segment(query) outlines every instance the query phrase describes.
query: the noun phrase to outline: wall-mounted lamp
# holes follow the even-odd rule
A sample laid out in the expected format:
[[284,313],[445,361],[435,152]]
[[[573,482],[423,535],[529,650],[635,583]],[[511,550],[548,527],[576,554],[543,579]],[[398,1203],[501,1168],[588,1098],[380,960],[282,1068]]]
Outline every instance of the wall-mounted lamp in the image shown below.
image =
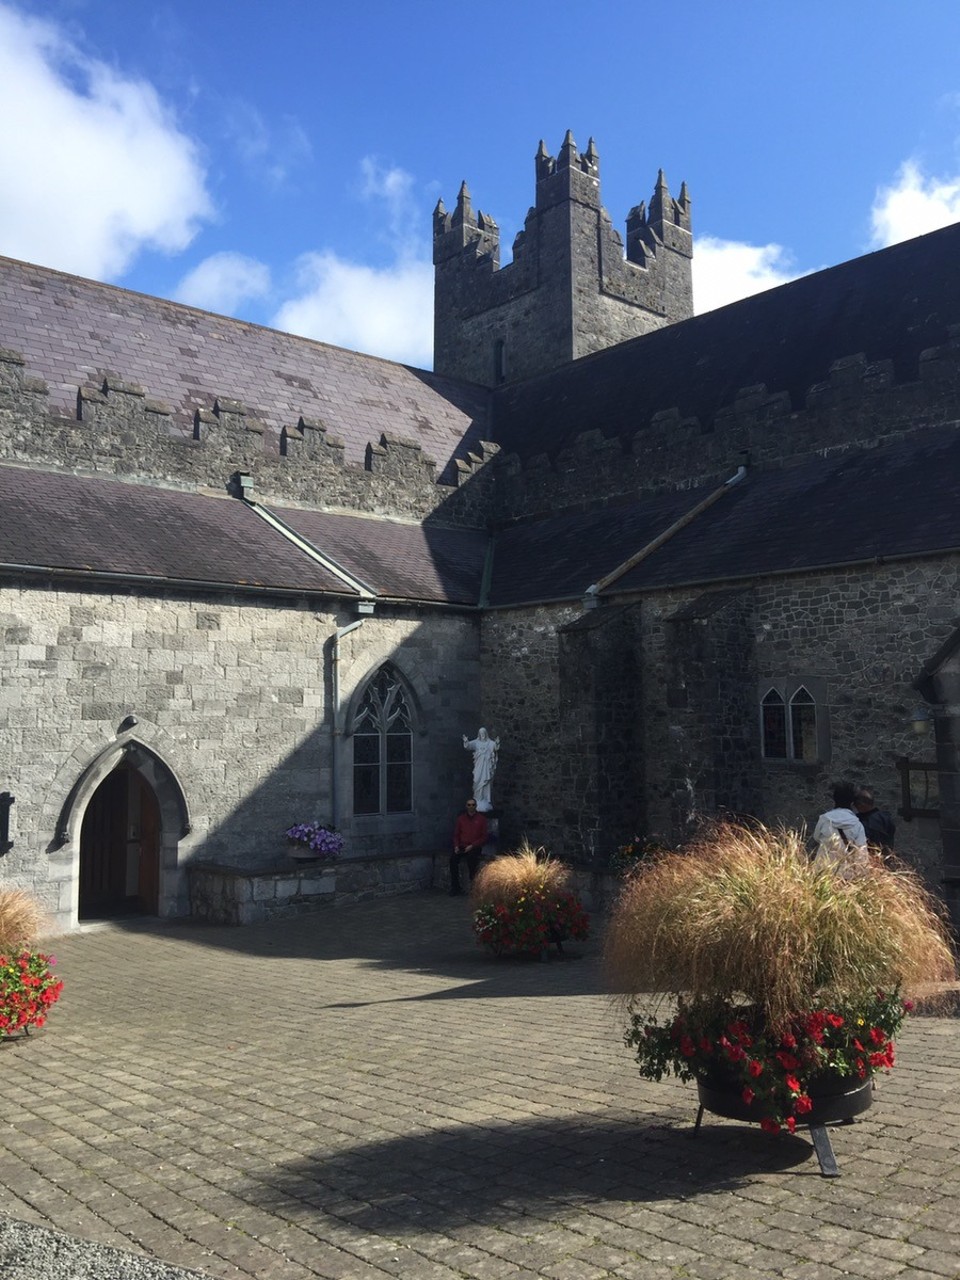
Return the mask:
[[914,710],[911,720],[911,726],[914,733],[919,736],[925,735],[929,733],[933,722],[933,715],[931,710],[928,706],[920,705]]
[[117,732],[120,733],[128,732],[138,724],[138,720],[136,716],[132,714],[128,714],[121,722],[118,727]]

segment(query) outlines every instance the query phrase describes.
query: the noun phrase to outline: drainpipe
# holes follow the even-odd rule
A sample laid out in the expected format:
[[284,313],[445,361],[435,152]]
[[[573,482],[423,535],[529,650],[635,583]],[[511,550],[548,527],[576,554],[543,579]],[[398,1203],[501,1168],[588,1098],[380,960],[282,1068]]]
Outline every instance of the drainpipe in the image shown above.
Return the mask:
[[339,745],[342,734],[340,711],[340,686],[339,677],[340,643],[343,637],[361,626],[366,619],[362,617],[336,630],[333,637],[331,665],[332,735],[331,771],[331,818],[333,827],[340,828],[338,777],[340,751]]
[[596,607],[598,594],[619,579],[649,556],[676,534],[695,520],[698,516],[712,505],[731,488],[743,480],[747,474],[746,466],[740,465],[736,473],[646,545],[616,568],[586,589],[584,601],[584,606],[588,608]]

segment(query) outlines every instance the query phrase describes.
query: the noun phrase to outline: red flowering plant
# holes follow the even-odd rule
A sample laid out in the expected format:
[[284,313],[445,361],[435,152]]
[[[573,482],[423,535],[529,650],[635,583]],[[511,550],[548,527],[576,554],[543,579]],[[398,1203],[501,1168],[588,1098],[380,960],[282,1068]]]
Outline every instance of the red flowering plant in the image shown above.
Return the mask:
[[24,950],[16,954],[0,955],[0,1038],[29,1033],[30,1029],[43,1027],[50,1009],[59,999],[63,986],[62,980],[55,978],[51,970],[56,960],[43,952]]
[[775,1031],[767,1027],[757,1006],[733,1007],[723,1002],[680,1000],[675,1014],[661,1023],[656,1017],[634,1014],[625,1040],[635,1051],[642,1077],[658,1081],[667,1073],[685,1080],[698,1079],[720,1081],[736,1086],[746,1107],[767,1132],[792,1131],[814,1107],[809,1091],[828,1073],[863,1081],[895,1066],[894,1038],[914,1004],[897,993],[878,992],[853,1008],[818,1009],[789,1019]]
[[636,834],[616,849],[609,859],[609,869],[619,875],[628,875],[647,859],[665,850],[665,843],[659,835],[644,836]]
[[474,882],[472,893],[475,907],[473,925],[478,943],[488,947],[497,955],[508,953],[543,953],[551,943],[559,943],[566,939],[584,940],[589,934],[589,917],[576,895],[569,887],[570,869],[525,844],[518,852],[494,860],[480,870]]
[[942,910],[915,872],[904,867],[866,866],[854,870],[808,860],[803,831],[723,825],[678,852],[656,856],[625,881],[606,935],[606,964],[609,975],[625,999],[628,1019],[625,1037],[644,1077],[657,1081],[668,1074],[738,1092],[747,1114],[769,1131],[793,1130],[812,1109],[811,1093],[832,1079],[864,1081],[895,1064],[894,1038],[913,1004],[903,995],[910,987],[952,980],[956,973],[953,948]]
[[18,888],[0,887],[0,1040],[29,1033],[30,1029],[42,1027],[45,1023],[49,1009],[60,998],[63,982],[52,975],[53,957],[33,949],[33,943],[44,925],[44,915],[38,902],[26,891]]

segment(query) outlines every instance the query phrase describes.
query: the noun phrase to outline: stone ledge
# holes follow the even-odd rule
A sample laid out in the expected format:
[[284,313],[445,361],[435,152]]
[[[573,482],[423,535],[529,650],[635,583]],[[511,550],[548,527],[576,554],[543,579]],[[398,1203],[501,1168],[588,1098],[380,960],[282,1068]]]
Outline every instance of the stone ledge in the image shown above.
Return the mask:
[[194,863],[186,865],[191,916],[216,924],[242,925],[315,911],[327,906],[402,894],[433,887],[435,853],[424,852],[401,855],[384,854],[296,863],[292,858],[289,864],[258,869],[240,868],[222,864]]

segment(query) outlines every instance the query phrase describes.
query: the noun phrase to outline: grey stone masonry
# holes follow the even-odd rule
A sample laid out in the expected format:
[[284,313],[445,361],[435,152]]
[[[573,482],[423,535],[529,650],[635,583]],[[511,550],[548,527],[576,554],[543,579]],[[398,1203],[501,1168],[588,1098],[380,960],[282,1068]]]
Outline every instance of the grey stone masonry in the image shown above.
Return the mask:
[[536,202],[514,243],[512,263],[500,269],[499,228],[489,216],[475,211],[465,183],[450,214],[439,201],[434,217],[435,304],[435,371],[490,387],[544,373],[564,363],[692,315],[690,200],[685,184],[678,200],[671,197],[661,170],[649,210],[642,204],[633,208],[627,221],[627,250],[599,199],[599,158],[592,139],[585,153],[579,155],[569,131],[557,157],[548,155],[542,141],[536,159]]
[[47,383],[27,370],[18,352],[0,349],[0,460],[108,474],[182,488],[210,487],[223,492],[237,472],[252,476],[254,494],[367,514],[416,518],[435,517],[453,525],[476,525],[479,521],[477,497],[460,488],[496,452],[492,446],[466,452],[451,485],[438,483],[436,466],[417,441],[389,431],[369,443],[365,467],[345,460],[344,446],[319,420],[300,418],[276,435],[266,435],[263,424],[237,400],[211,395],[208,409],[197,409],[188,424],[171,407],[150,398],[149,389],[114,377],[76,388],[76,413],[70,418],[50,409]]

